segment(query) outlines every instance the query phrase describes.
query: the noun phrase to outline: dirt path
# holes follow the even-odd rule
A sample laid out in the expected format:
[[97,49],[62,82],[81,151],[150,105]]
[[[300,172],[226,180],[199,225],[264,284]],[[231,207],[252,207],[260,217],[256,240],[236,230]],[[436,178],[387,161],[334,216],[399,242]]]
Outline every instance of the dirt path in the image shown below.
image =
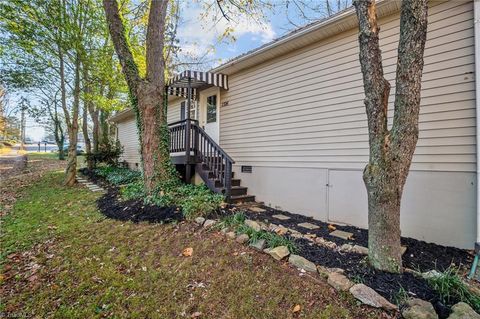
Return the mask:
[[9,153],[0,155],[0,181],[16,175],[20,173],[26,166],[27,162],[27,156],[21,153],[19,146],[13,146]]

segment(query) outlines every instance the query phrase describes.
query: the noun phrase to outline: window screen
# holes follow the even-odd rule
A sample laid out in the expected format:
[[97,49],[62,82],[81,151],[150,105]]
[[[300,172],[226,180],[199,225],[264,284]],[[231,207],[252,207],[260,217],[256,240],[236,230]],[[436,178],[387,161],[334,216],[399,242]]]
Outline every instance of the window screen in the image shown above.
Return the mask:
[[210,95],[207,99],[207,123],[212,123],[217,121],[217,96],[215,95],[211,96]]

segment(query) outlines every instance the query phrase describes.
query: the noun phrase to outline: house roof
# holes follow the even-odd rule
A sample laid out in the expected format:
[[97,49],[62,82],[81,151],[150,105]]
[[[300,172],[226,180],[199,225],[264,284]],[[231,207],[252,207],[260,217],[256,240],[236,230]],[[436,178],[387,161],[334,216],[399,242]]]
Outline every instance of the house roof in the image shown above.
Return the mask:
[[[354,8],[350,7],[330,17],[316,21],[294,30],[276,39],[257,48],[240,55],[209,71],[213,73],[221,73],[226,75],[230,75],[295,50],[343,32],[358,27],[358,22]],[[400,10],[401,0],[379,0],[376,5],[378,18],[392,14]],[[129,109],[121,112],[110,118],[111,121],[116,122],[122,121],[132,115],[132,111]]]
[[[211,70],[211,72],[221,72],[228,75],[232,74],[282,55],[340,33],[358,27],[358,22],[354,7],[352,6],[327,18],[316,21],[294,30],[270,42],[250,51],[238,56],[219,66]],[[376,6],[378,18],[387,16],[400,10],[401,4],[401,0],[379,0]]]

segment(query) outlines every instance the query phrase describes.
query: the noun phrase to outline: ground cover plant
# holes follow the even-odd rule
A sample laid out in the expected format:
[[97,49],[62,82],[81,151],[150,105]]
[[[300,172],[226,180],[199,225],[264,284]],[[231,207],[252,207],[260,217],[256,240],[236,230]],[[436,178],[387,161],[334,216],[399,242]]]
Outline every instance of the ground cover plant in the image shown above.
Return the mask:
[[[118,187],[120,196],[124,200],[128,201],[124,206],[129,206],[133,205],[133,201],[140,201],[144,203],[144,206],[175,207],[180,208],[185,218],[191,220],[201,216],[207,216],[215,212],[220,207],[224,200],[223,196],[219,194],[215,194],[204,185],[187,185],[179,183],[173,183],[164,187],[164,189],[157,191],[150,195],[146,194],[140,172],[121,167],[109,166],[103,166],[91,171],[85,169],[81,171],[92,178],[99,177],[103,178],[111,186]],[[115,194],[118,191],[114,190]]]
[[[8,249],[2,257],[1,313],[7,316],[22,315],[26,317],[55,318],[181,318],[199,317],[208,318],[392,318],[388,314],[378,310],[358,305],[352,297],[334,292],[325,282],[306,276],[300,276],[297,270],[228,240],[216,232],[205,231],[192,223],[136,223],[106,218],[98,210],[94,201],[102,195],[93,193],[79,185],[72,188],[62,186],[62,172],[50,174],[22,189],[12,210],[2,221],[4,231],[0,238],[2,246]],[[192,247],[193,254],[189,258],[181,255],[185,247]],[[300,311],[292,312],[298,304]]]

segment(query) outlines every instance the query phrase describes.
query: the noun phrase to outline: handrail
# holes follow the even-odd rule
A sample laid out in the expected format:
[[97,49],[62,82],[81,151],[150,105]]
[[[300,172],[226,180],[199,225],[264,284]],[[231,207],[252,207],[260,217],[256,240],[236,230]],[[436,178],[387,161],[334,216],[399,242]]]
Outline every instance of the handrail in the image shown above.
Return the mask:
[[[189,120],[185,119],[183,120],[181,120],[169,123],[168,124],[169,127],[172,126],[179,124],[185,123]],[[198,124],[198,120],[192,119],[190,119],[190,121]]]
[[187,119],[174,122],[169,124],[170,138],[170,152],[185,152],[187,163],[192,151],[196,159],[207,166],[209,171],[213,175],[213,179],[219,181],[224,189],[219,189],[215,186],[211,187],[216,191],[222,191],[229,200],[231,191],[232,166],[235,162],[198,124],[198,120],[189,120]]

